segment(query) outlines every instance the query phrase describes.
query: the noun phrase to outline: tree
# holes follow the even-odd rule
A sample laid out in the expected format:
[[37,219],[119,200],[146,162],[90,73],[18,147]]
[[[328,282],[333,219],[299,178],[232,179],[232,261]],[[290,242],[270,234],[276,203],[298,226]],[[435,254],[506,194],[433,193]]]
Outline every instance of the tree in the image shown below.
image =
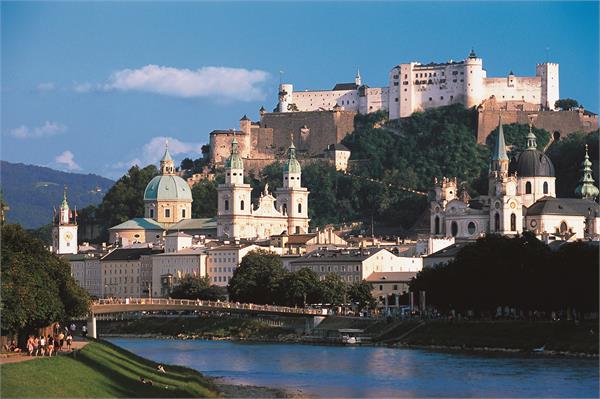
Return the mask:
[[180,166],[182,170],[189,170],[193,168],[194,166],[194,161],[188,157],[186,157],[181,161]]
[[191,190],[193,199],[192,206],[192,217],[197,218],[210,218],[216,216],[217,212],[218,202],[217,184],[215,181],[201,180],[193,186]]
[[228,290],[231,300],[235,301],[262,304],[268,304],[279,303],[280,284],[286,272],[282,265],[280,257],[276,254],[262,250],[257,250],[249,253],[243,258],[241,264],[234,272],[228,286]]
[[343,281],[339,275],[332,273],[328,273],[325,277],[319,284],[320,295],[321,297],[322,303],[334,305],[341,305],[346,302],[347,294],[347,284]]
[[26,332],[32,329],[46,326],[56,321],[64,321],[72,317],[84,316],[89,311],[89,297],[86,291],[79,287],[70,274],[70,266],[66,261],[49,252],[39,240],[34,238],[17,225],[2,225],[2,266],[1,273],[2,281],[1,290],[2,332]]
[[578,101],[574,99],[567,98],[565,99],[560,99],[555,101],[554,107],[563,110],[569,110],[575,108],[577,108],[579,105]]
[[[515,155],[527,149],[527,136],[529,132],[529,125],[513,123],[511,124],[503,124],[503,132],[505,137],[505,141],[510,150],[510,156]],[[532,127],[532,131],[536,137],[537,149],[541,151],[544,149],[550,140],[550,133],[543,129]],[[490,153],[494,147],[499,129],[498,127],[486,138],[486,143]]]
[[319,302],[319,279],[317,274],[312,270],[308,268],[303,268],[295,272],[287,273],[283,278],[280,287],[281,292],[280,297],[286,305],[293,306],[304,306],[308,303],[315,303]]
[[372,295],[372,285],[363,279],[362,281],[351,284],[348,288],[348,295],[350,299],[353,303],[358,303],[360,311],[366,308],[372,308],[375,306],[376,302]]
[[172,298],[183,299],[221,300],[225,300],[227,296],[227,292],[226,288],[210,284],[210,278],[206,276],[203,277],[190,275],[187,275],[180,279],[178,283],[174,288],[170,295]]

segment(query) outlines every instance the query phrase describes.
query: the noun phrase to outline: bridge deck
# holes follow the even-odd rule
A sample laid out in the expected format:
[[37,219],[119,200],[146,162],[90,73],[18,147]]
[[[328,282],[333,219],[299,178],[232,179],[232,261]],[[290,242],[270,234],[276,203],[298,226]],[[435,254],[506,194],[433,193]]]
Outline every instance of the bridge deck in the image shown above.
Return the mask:
[[327,316],[321,310],[278,306],[213,301],[199,300],[172,299],[127,298],[125,299],[101,299],[93,302],[91,306],[91,314],[102,314],[145,311],[186,310],[218,311],[238,313],[283,315],[293,317],[322,316]]

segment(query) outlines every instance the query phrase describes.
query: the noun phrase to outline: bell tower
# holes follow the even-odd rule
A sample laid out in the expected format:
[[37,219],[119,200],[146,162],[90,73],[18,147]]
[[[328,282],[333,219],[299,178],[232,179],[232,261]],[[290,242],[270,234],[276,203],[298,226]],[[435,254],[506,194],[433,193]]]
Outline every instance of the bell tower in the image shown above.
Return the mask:
[[56,211],[54,211],[53,224],[53,242],[52,249],[55,254],[78,254],[78,249],[77,232],[78,228],[76,220],[77,216],[76,208],[73,212],[69,207],[67,199],[67,187],[65,186],[63,193],[63,199],[57,216]]

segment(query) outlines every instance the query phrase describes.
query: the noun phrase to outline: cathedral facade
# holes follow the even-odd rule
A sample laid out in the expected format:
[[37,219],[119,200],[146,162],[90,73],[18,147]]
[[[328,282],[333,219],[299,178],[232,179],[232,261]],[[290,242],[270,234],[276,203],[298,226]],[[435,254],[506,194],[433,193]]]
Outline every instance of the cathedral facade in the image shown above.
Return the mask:
[[488,195],[472,199],[458,183],[456,178],[451,179],[445,178],[435,184],[435,193],[430,204],[431,229],[430,233],[435,236],[452,237],[463,239],[473,239],[489,233],[508,235],[516,235],[528,230],[537,235],[565,239],[599,238],[600,233],[600,207],[596,201],[598,197],[598,190],[591,175],[591,164],[587,152],[587,147],[582,169],[583,176],[576,191],[580,198],[556,198],[554,167],[549,157],[537,148],[535,135],[530,131],[527,137],[527,149],[511,160],[508,156],[501,122],[495,143],[490,166]]
[[252,205],[251,196],[252,187],[244,182],[244,165],[240,155],[236,138],[233,138],[231,148],[231,153],[225,164],[225,183],[218,186],[217,237],[244,238],[254,238],[261,239],[282,233],[293,234],[307,233],[309,221],[308,214],[308,190],[301,185],[301,168],[296,156],[296,150],[293,142],[289,147],[288,156],[283,169],[283,187],[277,189],[274,197],[269,191],[267,185],[260,197],[256,208]]

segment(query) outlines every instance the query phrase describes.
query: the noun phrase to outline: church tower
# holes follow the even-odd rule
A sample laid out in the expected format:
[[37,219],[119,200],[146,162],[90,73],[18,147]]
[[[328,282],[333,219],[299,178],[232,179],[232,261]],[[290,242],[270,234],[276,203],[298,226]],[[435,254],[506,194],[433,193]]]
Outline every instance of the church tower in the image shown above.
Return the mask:
[[507,153],[501,118],[500,118],[499,129],[492,156],[489,180],[490,215],[489,230],[490,233],[504,234],[517,234],[523,231],[523,218],[521,198],[517,194],[517,176],[508,174],[509,160]]
[[583,175],[579,182],[579,184],[575,190],[576,195],[582,198],[594,201],[598,197],[599,193],[599,189],[594,184],[594,180],[592,174],[592,163],[589,158],[588,151],[588,146],[586,143],[585,148],[585,155],[581,170]]
[[63,200],[59,209],[58,220],[56,218],[56,213],[53,222],[53,252],[57,254],[77,254],[78,250],[76,212],[71,211],[67,201],[66,186],[63,193]]
[[231,153],[225,164],[225,184],[220,184],[217,189],[218,193],[217,234],[220,237],[250,238],[255,236],[254,228],[251,223],[252,213],[251,193],[252,189],[250,185],[244,183],[244,173],[243,162],[239,152],[237,139],[234,137],[231,147]]
[[300,164],[296,158],[296,149],[292,141],[288,150],[288,158],[283,167],[283,187],[276,190],[277,204],[279,209],[284,216],[287,216],[288,226],[287,230],[289,234],[296,234],[307,233],[309,221],[308,214],[308,199],[309,191],[301,185],[301,168]]

